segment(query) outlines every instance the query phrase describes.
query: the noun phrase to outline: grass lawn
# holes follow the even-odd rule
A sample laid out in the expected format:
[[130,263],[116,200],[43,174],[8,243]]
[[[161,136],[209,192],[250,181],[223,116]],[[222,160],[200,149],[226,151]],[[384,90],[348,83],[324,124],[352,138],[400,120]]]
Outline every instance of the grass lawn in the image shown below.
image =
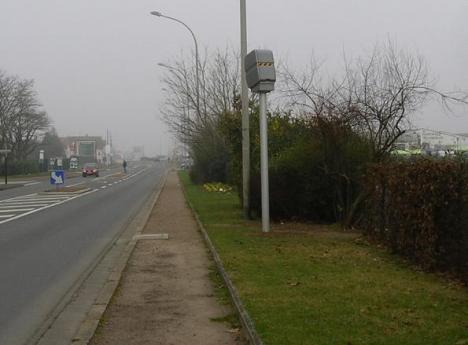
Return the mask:
[[414,344],[468,345],[468,289],[446,281],[437,276],[419,271],[382,249],[368,244],[356,234],[338,231],[332,227],[294,224],[278,225],[271,234],[261,234],[260,223],[243,221],[241,208],[236,193],[207,192],[202,187],[191,184],[186,173],[181,171],[180,176],[184,184],[189,198],[203,222],[264,342],[269,345],[306,344],[322,345],[339,344],[387,344],[391,345]]

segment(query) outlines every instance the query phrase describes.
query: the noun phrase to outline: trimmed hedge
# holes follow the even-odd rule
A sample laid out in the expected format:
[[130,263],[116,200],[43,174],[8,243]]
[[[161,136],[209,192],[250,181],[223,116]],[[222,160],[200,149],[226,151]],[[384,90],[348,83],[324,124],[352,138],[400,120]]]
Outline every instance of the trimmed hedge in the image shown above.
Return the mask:
[[[28,160],[26,161],[8,161],[8,175],[18,175],[35,174],[40,172],[41,168],[38,162],[34,160]],[[3,176],[5,175],[5,170],[3,161],[0,164],[0,175]]]
[[[36,174],[41,172],[45,172],[54,167],[49,167],[49,160],[45,159],[41,165],[37,160],[11,161],[8,161],[8,176],[21,175]],[[69,159],[62,159],[62,168],[68,171],[69,167]],[[5,170],[4,163],[0,161],[0,176],[5,176]]]
[[367,235],[388,245],[396,252],[402,254],[426,268],[447,270],[458,274],[468,282],[468,166],[467,161],[418,159],[410,161],[391,162],[370,167],[366,177],[368,197],[364,225]]

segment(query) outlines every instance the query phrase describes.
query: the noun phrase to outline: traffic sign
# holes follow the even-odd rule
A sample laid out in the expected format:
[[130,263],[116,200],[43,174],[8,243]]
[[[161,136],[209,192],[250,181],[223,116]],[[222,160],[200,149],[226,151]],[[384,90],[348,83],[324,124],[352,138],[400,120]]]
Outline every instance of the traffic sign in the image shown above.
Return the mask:
[[65,174],[64,170],[55,170],[51,172],[50,183],[53,185],[59,185],[64,184],[65,178]]

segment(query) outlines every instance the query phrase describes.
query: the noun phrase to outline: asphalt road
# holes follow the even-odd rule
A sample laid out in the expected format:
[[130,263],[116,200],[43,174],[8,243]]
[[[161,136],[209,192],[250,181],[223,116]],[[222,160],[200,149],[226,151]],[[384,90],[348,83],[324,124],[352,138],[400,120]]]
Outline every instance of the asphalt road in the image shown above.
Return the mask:
[[77,177],[68,180],[67,184],[89,187],[90,191],[77,197],[51,198],[35,194],[51,188],[47,181],[40,181],[28,186],[0,191],[0,229],[0,344],[16,345],[25,343],[50,315],[53,310],[110,243],[125,227],[138,212],[140,208],[147,199],[158,187],[167,168],[165,163],[131,165],[127,174],[122,174],[120,169],[103,171],[100,178],[89,177],[85,178]]

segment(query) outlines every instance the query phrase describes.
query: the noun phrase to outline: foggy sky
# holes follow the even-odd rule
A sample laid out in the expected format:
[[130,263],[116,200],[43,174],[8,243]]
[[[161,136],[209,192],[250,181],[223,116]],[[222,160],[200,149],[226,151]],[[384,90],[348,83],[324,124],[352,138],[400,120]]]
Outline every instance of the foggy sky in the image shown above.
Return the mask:
[[[60,135],[105,135],[106,127],[111,130],[115,144],[122,149],[144,144],[146,155],[166,153],[171,144],[170,136],[159,118],[158,110],[162,102],[160,79],[163,71],[157,62],[169,62],[182,51],[193,49],[193,42],[187,31],[179,24],[149,15],[149,11],[156,10],[185,21],[195,32],[202,47],[210,49],[239,46],[239,0],[172,0],[160,1],[138,0],[0,0],[0,69],[23,78],[34,78],[39,97]],[[455,88],[468,90],[468,4],[467,0],[263,0],[248,0],[248,22],[249,50],[260,47],[274,50],[276,56],[285,60],[297,70],[307,62],[312,52],[327,64],[329,70],[339,66],[344,52],[350,57],[369,53],[375,44],[390,38],[396,41],[399,47],[415,51],[425,56],[440,89],[447,90]],[[415,118],[418,126],[455,132],[468,132],[468,109],[458,108],[453,115],[443,114],[441,107],[430,105]]]

